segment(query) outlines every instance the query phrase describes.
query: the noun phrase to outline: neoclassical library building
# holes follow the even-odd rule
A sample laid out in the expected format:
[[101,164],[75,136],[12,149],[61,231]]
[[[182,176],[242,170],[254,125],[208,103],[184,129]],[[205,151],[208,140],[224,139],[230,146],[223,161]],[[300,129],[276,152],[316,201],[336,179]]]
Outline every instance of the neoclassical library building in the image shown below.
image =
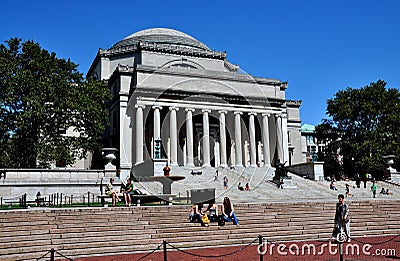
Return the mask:
[[301,149],[301,123],[299,109],[302,101],[286,99],[287,82],[276,79],[259,77],[244,73],[239,66],[229,62],[225,52],[215,51],[186,33],[166,28],[153,28],[137,32],[121,40],[108,49],[99,50],[88,72],[88,76],[107,81],[114,98],[108,103],[109,109],[110,125],[106,132],[106,146],[117,149],[117,164],[121,172],[129,172],[132,168],[146,161],[163,159],[176,168],[192,169],[226,167],[244,168],[249,167],[260,168],[273,166],[278,160],[289,165],[304,162]]

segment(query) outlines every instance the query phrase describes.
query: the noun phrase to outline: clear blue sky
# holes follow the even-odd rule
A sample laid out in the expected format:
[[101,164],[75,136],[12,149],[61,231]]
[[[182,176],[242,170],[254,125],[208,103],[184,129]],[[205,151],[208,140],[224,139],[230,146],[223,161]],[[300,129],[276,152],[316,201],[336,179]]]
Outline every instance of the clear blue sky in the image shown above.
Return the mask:
[[325,118],[326,100],[333,97],[336,92],[347,87],[359,88],[379,79],[388,81],[388,87],[400,88],[400,0],[346,0],[328,1],[324,0],[234,1],[138,1],[130,0],[108,1],[99,0],[39,1],[20,1],[2,0],[1,4],[0,27],[0,39],[1,43],[13,37],[37,41],[43,48],[56,53],[58,57],[67,58],[80,65],[79,69],[82,73],[86,73],[99,48],[110,48],[114,43],[139,30],[155,27],[164,27],[179,30],[192,36],[217,51],[226,51],[228,60],[238,65],[246,72],[258,77],[275,78],[288,82],[287,99],[302,100],[301,113],[302,123],[317,125]]

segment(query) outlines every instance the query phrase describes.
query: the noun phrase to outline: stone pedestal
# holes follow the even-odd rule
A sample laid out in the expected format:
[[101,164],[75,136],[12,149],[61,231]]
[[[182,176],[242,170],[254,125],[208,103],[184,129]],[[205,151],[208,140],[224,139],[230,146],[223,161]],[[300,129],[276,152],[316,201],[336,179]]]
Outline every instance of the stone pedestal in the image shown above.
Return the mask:
[[384,174],[384,178],[389,180],[391,179],[393,180],[399,178],[395,175],[399,175],[399,174],[396,169],[391,166],[394,164],[394,160],[392,160],[396,157],[393,155],[386,155],[388,156],[383,156],[384,159],[388,161],[387,162],[388,168],[385,169]]
[[[154,168],[154,176],[164,176],[163,169],[166,165],[167,163],[167,159],[155,159],[153,160]],[[171,171],[173,171],[173,167],[171,167]]]

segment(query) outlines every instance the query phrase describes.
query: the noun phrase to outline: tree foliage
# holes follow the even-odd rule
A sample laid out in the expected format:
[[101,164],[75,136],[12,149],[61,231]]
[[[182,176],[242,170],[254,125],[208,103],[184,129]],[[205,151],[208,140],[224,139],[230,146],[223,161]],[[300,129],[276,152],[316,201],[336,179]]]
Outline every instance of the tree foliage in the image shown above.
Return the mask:
[[349,88],[339,91],[335,94],[334,98],[327,101],[327,114],[331,119],[324,119],[322,124],[316,126],[316,135],[319,140],[327,144],[322,156],[326,165],[326,169],[334,172],[331,174],[342,174],[334,171],[342,172],[347,176],[351,177],[358,172],[359,174],[370,173],[377,178],[381,178],[386,167],[386,163],[382,156],[389,155],[396,155],[395,167],[399,166],[400,148],[400,130],[398,127],[400,123],[400,94],[398,89],[394,89],[386,88],[386,82],[379,80],[359,89]]
[[22,168],[33,168],[38,165],[47,166],[52,162],[61,160],[67,164],[72,164],[76,159],[85,157],[88,151],[93,151],[99,149],[103,130],[108,123],[107,112],[104,102],[110,95],[105,83],[89,79],[85,80],[82,74],[78,72],[77,65],[69,60],[57,58],[55,53],[50,53],[35,42],[13,38],[0,45],[0,147],[2,152],[0,156],[0,164],[5,167]]

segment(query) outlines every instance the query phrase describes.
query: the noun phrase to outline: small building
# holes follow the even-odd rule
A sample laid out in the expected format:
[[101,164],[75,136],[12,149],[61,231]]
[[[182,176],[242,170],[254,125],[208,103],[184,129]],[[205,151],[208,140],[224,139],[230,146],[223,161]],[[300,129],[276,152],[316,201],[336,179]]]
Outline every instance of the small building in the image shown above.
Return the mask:
[[320,153],[323,149],[323,144],[320,144],[317,139],[315,135],[315,126],[308,124],[302,124],[301,127],[301,140],[302,152],[303,162],[314,162],[318,160],[317,156],[319,151]]

